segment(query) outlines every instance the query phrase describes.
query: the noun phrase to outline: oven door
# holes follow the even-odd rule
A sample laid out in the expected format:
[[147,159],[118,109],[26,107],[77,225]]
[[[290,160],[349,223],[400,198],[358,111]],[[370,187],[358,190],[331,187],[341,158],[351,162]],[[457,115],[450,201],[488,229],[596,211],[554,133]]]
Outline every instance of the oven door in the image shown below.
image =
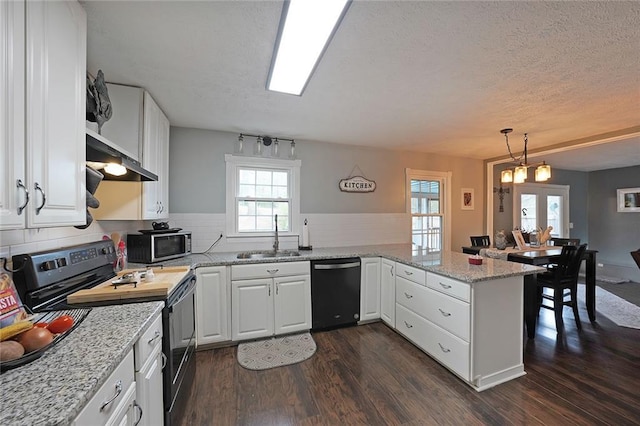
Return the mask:
[[163,313],[165,317],[163,323],[164,330],[163,351],[166,357],[166,365],[164,369],[165,425],[176,424],[175,420],[181,418],[187,401],[190,395],[191,388],[195,375],[195,290],[196,276],[190,273],[170,296],[166,303]]

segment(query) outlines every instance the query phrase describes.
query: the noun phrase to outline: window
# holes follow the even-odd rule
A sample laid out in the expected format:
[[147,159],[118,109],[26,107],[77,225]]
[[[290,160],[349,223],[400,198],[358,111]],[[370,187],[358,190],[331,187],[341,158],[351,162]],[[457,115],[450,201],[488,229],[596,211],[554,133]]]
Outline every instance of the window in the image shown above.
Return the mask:
[[407,169],[407,191],[408,209],[411,215],[411,238],[413,249],[419,254],[431,254],[450,249],[449,209],[450,203],[450,173],[429,172]]
[[226,155],[227,195],[227,237],[255,236],[271,236],[275,228],[275,218],[277,214],[279,234],[287,235],[297,234],[297,227],[299,220],[299,190],[300,160],[284,160]]

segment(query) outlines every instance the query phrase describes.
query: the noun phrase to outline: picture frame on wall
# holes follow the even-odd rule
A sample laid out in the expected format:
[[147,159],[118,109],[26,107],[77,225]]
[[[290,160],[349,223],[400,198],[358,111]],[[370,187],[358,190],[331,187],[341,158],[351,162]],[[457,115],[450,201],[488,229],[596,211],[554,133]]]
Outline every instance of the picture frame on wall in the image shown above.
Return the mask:
[[617,212],[640,212],[640,187],[636,188],[627,188],[617,189]]
[[474,196],[474,189],[472,188],[462,188],[461,191],[461,209],[464,210],[474,210],[475,197]]

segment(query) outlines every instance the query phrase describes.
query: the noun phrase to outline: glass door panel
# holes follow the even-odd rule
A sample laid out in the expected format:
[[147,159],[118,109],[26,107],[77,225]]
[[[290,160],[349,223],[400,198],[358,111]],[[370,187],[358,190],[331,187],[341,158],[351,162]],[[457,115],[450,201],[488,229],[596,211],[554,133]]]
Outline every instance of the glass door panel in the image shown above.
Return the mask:
[[537,229],[537,200],[538,198],[536,194],[521,194],[520,213],[520,228],[525,231],[529,232]]
[[556,195],[548,195],[546,204],[547,206],[547,227],[552,225],[551,237],[561,237],[563,228],[562,224],[563,212],[563,197]]

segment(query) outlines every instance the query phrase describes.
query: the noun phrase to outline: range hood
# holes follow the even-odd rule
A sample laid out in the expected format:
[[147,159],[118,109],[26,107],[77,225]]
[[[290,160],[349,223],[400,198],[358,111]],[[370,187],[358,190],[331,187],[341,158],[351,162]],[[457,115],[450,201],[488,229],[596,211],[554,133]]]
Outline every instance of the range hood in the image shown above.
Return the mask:
[[[104,174],[104,180],[133,181],[137,182],[148,181],[157,181],[159,176],[143,168],[138,161],[132,158],[116,145],[91,129],[86,129],[86,158],[87,162],[90,166]],[[121,165],[127,169],[126,173],[120,176],[110,174],[103,170],[104,166],[110,163]]]

